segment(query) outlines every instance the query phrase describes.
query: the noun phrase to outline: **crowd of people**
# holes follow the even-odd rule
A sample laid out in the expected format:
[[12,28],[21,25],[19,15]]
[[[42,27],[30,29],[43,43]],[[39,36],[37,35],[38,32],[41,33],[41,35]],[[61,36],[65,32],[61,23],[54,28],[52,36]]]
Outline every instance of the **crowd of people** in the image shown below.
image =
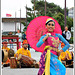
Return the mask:
[[[18,47],[19,48],[16,53],[14,52],[13,57],[18,58],[20,53],[21,54],[27,56],[31,58],[31,54],[29,50],[30,50],[30,45],[28,43],[26,38],[26,31],[24,31],[24,34],[22,34],[18,28],[16,35],[18,35],[19,38],[19,47]],[[15,41],[13,39],[8,39],[8,41],[4,39],[4,40],[2,40],[2,64],[4,63],[5,64],[6,63],[6,64],[9,64],[11,62],[9,61],[8,53],[11,55],[12,53],[10,50],[13,50],[14,51],[14,46],[13,46],[13,42]],[[10,32],[8,33],[8,36],[13,35],[12,32]],[[11,45],[8,47],[8,44]],[[5,57],[7,58],[5,61]],[[10,51],[11,53],[9,53]],[[9,47],[11,47],[9,48]],[[5,56],[5,55],[7,55]]]
[[[27,40],[24,40],[22,43],[22,48],[19,48],[15,54],[14,49],[11,49],[7,47],[8,42],[5,40],[3,41],[2,54],[2,63],[3,65],[8,64],[6,65],[10,64],[10,58],[12,57],[16,57],[14,58],[18,59],[20,55],[29,56],[27,57],[31,58],[31,54],[29,50],[26,48],[28,48],[28,44]],[[20,60],[20,59],[19,58],[19,60]]]

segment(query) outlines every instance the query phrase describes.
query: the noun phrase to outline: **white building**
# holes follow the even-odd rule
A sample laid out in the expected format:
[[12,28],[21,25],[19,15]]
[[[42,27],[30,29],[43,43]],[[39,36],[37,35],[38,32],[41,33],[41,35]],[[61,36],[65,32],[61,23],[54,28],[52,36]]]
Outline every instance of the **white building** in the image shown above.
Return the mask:
[[70,8],[68,12],[68,16],[74,19],[74,7]]
[[[2,18],[2,28],[1,26],[2,30],[1,28],[3,34],[5,32],[11,32],[9,31],[14,32],[18,30],[16,29],[20,29],[20,19],[22,23],[23,22],[26,22],[26,19],[24,18],[20,18],[22,19],[18,18],[14,19],[16,18]],[[25,25],[21,24],[21,32],[23,32],[24,26]]]

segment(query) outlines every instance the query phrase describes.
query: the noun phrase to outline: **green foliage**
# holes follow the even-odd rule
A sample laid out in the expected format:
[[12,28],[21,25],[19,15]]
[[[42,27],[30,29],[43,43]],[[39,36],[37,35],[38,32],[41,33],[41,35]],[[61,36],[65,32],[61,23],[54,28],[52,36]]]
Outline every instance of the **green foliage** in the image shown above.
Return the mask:
[[27,28],[26,23],[25,22],[21,22],[21,24],[23,24],[25,26],[23,30],[24,32]]
[[27,7],[26,7],[28,11],[32,11],[32,9]]
[[73,32],[71,32],[71,38],[69,42],[71,44],[73,44],[74,43]]
[[27,7],[26,6],[27,12],[27,26],[26,23],[22,22],[21,23],[26,27],[22,30],[25,31],[26,30],[28,25],[29,25],[30,21],[34,19],[34,14],[32,9]]
[[[61,27],[62,31],[64,30],[64,15],[61,13],[59,13],[55,15],[52,17],[56,20],[57,20]],[[71,27],[73,27],[73,19],[67,16],[67,25],[69,30],[71,30]]]
[[75,43],[73,42],[73,38],[72,36],[69,42],[71,44]]
[[[31,0],[32,3],[34,3],[34,0]],[[35,0],[36,3],[38,0]]]
[[26,23],[25,22],[21,22],[21,25],[22,23],[25,27],[26,25]]
[[[46,15],[51,17],[54,16],[54,15],[59,13],[59,12],[63,14],[64,14],[64,9],[60,8],[61,7],[53,3],[46,2]],[[35,14],[38,16],[40,15],[43,16],[45,15],[45,0],[35,0],[35,10],[37,10],[39,12]],[[31,0],[32,4],[34,4],[34,0]],[[34,6],[31,8],[34,9]],[[68,10],[68,9],[67,8],[67,10]]]
[[62,13],[58,13],[58,14],[52,17],[56,20],[57,20],[61,27],[62,31],[64,30],[64,15]]
[[71,30],[71,27],[73,27],[73,19],[67,16],[67,25],[69,30]]
[[[61,27],[62,31],[64,30],[64,9],[62,9],[61,7],[53,3],[50,3],[46,1],[46,16],[50,16],[50,17],[53,17],[55,20],[57,20]],[[31,0],[32,3],[33,5],[32,8],[27,7],[27,25],[30,23],[30,21],[34,19],[34,3],[35,3],[35,11],[36,11],[35,17],[38,17],[38,16],[45,16],[45,0],[35,0],[35,2],[34,2],[34,0]],[[69,30],[71,29],[71,27],[73,27],[73,19],[72,18],[70,18],[67,16],[67,26],[68,26]],[[66,8],[67,13],[68,13],[68,8]],[[25,30],[27,26],[25,27]],[[67,14],[68,15],[68,14]]]

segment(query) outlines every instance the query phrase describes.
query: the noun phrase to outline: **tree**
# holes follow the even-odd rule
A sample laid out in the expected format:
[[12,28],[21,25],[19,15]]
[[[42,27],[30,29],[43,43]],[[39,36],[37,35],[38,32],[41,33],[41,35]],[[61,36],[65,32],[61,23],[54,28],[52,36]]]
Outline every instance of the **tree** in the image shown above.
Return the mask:
[[27,27],[25,22],[21,22],[22,25],[23,23],[24,27],[23,31],[24,31],[28,28]]
[[[57,20],[61,27],[62,31],[64,30],[64,15],[62,13],[58,13],[58,14],[53,16],[54,19]],[[73,27],[73,19],[67,16],[67,25],[69,30],[71,30],[71,27]]]
[[29,25],[30,21],[34,19],[34,15],[33,11],[34,13],[33,9],[32,9],[28,7],[26,7],[27,11],[27,24],[26,26],[26,22],[20,22],[25,26],[23,30],[24,32],[26,30],[28,25]]
[[57,20],[61,27],[62,31],[64,30],[64,15],[62,13],[58,13],[58,14],[53,16],[54,19]]
[[71,27],[73,27],[73,19],[67,16],[67,25],[69,30],[71,30]]
[[[61,7],[53,3],[46,2],[46,11],[47,17],[49,15],[51,17],[60,12],[60,13],[64,14],[64,9],[60,8]],[[45,14],[45,0],[35,0],[35,11],[36,9],[37,11],[36,15],[39,16],[41,15],[42,16],[46,15]],[[34,4],[34,1],[34,0],[31,0],[32,4]],[[33,5],[32,9],[34,9],[34,5]],[[67,8],[67,10],[68,10],[68,9]]]
[[35,18],[34,17],[33,9],[27,7],[27,19],[28,23]]
[[[61,27],[62,31],[64,30],[64,9],[63,9],[59,6],[53,3],[46,2],[46,16],[48,16],[52,17],[56,20],[57,20]],[[30,22],[30,21],[34,19],[34,3],[35,3],[35,10],[36,12],[35,17],[41,16],[45,16],[45,0],[31,0],[32,4],[33,4],[32,8],[27,7],[27,26]],[[73,25],[73,20],[67,16],[67,24],[69,29],[70,31],[70,29]],[[66,8],[67,12],[68,13],[68,8]],[[67,15],[68,15],[69,14],[67,14]],[[35,2],[34,2],[34,1],[35,1]]]

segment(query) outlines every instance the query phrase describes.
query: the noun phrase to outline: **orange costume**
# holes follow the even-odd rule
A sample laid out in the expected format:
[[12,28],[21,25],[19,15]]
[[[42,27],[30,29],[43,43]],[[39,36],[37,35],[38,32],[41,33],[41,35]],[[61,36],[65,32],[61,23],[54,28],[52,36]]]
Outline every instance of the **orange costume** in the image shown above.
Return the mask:
[[7,47],[5,48],[3,45],[2,50],[6,49],[4,50],[7,50],[7,52],[11,49]]
[[[4,47],[2,48],[4,53],[4,58],[2,64],[9,64],[10,63],[10,59],[8,57],[8,51],[11,49],[7,47],[6,48]],[[2,55],[3,55],[3,54],[2,53]]]
[[26,49],[26,50],[23,48],[19,49],[18,50],[15,54],[14,56],[16,57],[16,53],[19,57],[19,54],[25,55],[31,57],[31,55],[30,51]]
[[[14,56],[16,57],[17,54],[19,57],[19,54],[25,55],[31,57],[31,54],[29,50],[22,48],[18,49],[18,50],[15,54]],[[22,45],[27,44],[28,44],[27,40],[24,40],[22,44]]]
[[[66,50],[66,51],[61,53],[59,57],[60,62],[62,60],[67,60],[65,59],[70,60],[72,59],[72,56],[70,52],[68,51],[70,50]],[[62,48],[66,45],[62,42],[61,45]]]
[[10,48],[7,47],[7,41],[5,41],[4,40],[2,49],[4,53],[4,56],[2,64],[9,64],[10,63],[10,59],[8,57],[8,53],[10,49]]

